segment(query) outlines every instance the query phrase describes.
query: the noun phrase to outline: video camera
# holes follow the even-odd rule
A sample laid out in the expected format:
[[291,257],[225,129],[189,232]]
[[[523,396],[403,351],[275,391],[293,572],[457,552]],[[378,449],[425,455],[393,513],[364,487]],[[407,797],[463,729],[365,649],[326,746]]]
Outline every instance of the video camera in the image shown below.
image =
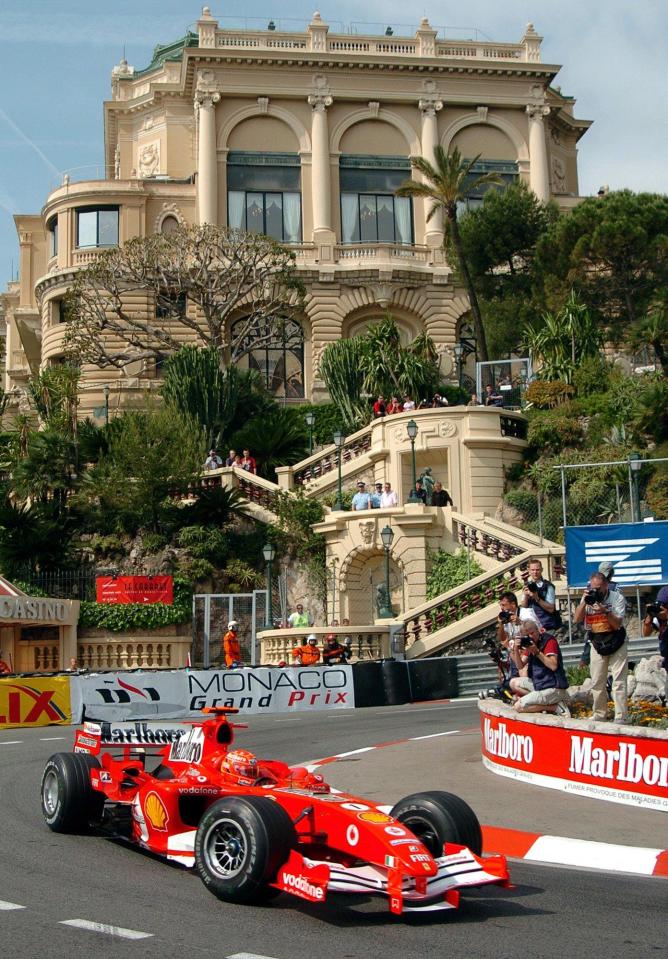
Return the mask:
[[661,610],[661,606],[656,603],[648,603],[645,608],[646,615],[654,617],[658,615]]
[[493,639],[489,638],[485,640],[485,644],[487,653],[492,660],[494,662],[498,665],[503,661],[503,652]]

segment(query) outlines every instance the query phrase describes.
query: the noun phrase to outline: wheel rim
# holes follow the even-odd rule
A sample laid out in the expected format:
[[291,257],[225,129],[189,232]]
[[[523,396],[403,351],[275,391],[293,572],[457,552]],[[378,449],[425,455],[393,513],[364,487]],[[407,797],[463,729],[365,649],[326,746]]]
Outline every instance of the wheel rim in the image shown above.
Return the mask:
[[44,779],[42,792],[44,808],[48,816],[53,816],[57,810],[59,799],[59,786],[57,774],[53,770],[49,770],[46,774]]
[[246,834],[236,821],[228,819],[221,819],[211,826],[205,836],[203,844],[203,855],[209,869],[221,879],[232,879],[242,872],[248,853],[248,839]]
[[418,838],[427,849],[432,856],[439,857],[443,854],[443,844],[432,822],[425,818],[417,814],[411,814],[406,816],[401,816],[399,820]]

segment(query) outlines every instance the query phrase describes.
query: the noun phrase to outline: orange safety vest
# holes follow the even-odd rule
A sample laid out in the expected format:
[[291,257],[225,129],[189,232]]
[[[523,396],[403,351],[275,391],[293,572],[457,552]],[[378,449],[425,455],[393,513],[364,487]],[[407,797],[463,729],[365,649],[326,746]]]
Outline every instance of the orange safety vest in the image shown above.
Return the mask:
[[294,659],[300,658],[301,662],[301,665],[308,666],[318,663],[320,659],[320,650],[315,646],[308,644],[304,644],[303,646],[297,647],[292,650],[292,655]]
[[241,651],[239,641],[236,633],[230,630],[224,635],[223,644],[226,667],[231,667],[233,663],[241,661]]

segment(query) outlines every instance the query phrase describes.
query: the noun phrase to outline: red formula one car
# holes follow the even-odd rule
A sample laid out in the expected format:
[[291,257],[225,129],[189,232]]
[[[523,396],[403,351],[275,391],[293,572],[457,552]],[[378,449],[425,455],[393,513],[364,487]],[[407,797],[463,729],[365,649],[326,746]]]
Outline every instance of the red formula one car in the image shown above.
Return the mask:
[[412,794],[396,804],[388,815],[371,801],[332,790],[317,774],[276,761],[265,761],[233,746],[235,724],[228,721],[226,709],[215,708],[201,720],[189,722],[171,743],[154,745],[102,743],[102,725],[89,722],[77,732],[74,753],[56,753],[47,762],[41,784],[42,809],[47,825],[56,832],[84,832],[93,827],[105,828],[154,853],[196,869],[204,884],[220,899],[242,903],[258,901],[280,890],[319,904],[332,892],[386,895],[393,914],[410,910],[457,908],[461,888],[492,883],[508,885],[506,860],[499,856],[481,858],[481,830],[475,814],[463,800],[444,791]]

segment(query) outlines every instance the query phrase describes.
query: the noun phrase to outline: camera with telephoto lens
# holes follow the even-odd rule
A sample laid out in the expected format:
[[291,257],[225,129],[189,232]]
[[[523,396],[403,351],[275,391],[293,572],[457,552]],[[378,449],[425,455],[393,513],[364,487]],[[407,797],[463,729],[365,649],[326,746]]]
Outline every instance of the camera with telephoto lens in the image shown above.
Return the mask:
[[532,637],[528,636],[522,636],[520,640],[520,648],[527,648],[533,645],[534,641]]
[[538,585],[532,580],[528,580],[525,585],[528,590],[532,593],[538,593]]
[[508,623],[511,618],[511,613],[507,611],[503,610],[499,613],[498,618],[499,622],[504,623]]
[[585,592],[584,597],[585,603],[590,605],[602,601],[603,597],[601,593],[598,589],[594,588],[590,588]]
[[654,617],[658,615],[661,610],[661,606],[656,603],[648,603],[645,608],[646,615]]
[[493,662],[497,663],[497,664],[501,662],[503,658],[503,654],[501,650],[494,640],[490,638],[485,640],[485,644],[487,653]]

